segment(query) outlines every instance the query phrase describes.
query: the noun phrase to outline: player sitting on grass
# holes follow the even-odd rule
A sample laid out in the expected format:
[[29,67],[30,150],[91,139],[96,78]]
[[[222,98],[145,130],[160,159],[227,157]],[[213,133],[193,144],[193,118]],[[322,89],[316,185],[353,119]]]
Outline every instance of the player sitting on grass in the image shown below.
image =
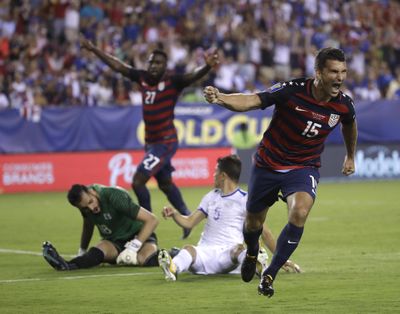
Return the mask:
[[[133,202],[128,192],[120,188],[100,186],[96,184],[89,186],[74,184],[68,192],[68,199],[71,204],[79,209],[83,218],[83,226],[78,256],[67,262],[58,253],[50,242],[43,242],[43,256],[50,265],[57,270],[71,270],[94,267],[102,263],[148,266],[158,266],[157,256],[158,252],[157,239],[154,231],[159,222],[156,216]],[[98,244],[87,251],[94,229],[96,225],[102,238]]]
[[[246,254],[242,231],[246,209],[247,193],[239,188],[238,183],[241,170],[241,162],[235,154],[217,159],[216,170],[214,174],[214,189],[204,196],[197,211],[193,212],[190,216],[183,216],[176,210],[170,207],[165,207],[162,214],[164,218],[172,217],[179,226],[186,228],[192,228],[207,218],[203,233],[197,246],[187,245],[172,259],[167,250],[161,250],[158,256],[160,265],[167,281],[175,281],[179,273],[186,271],[202,275],[228,273],[236,270],[239,274],[238,267],[244,259]],[[266,263],[268,256],[264,249],[258,256],[258,270],[261,274],[262,269],[266,267]],[[298,265],[290,262],[287,269],[300,272]],[[273,237],[271,241],[266,241],[267,246],[271,248],[274,243]],[[266,237],[270,236],[265,232]]]

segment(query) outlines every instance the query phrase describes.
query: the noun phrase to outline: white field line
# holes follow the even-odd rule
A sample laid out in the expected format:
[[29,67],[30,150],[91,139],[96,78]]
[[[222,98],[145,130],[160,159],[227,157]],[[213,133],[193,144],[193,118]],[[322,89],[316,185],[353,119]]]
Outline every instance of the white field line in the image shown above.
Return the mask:
[[1,280],[0,279],[0,284],[13,283],[25,282],[36,281],[48,281],[53,279],[60,280],[75,280],[91,278],[96,278],[113,277],[117,277],[138,276],[143,276],[156,274],[160,274],[160,272],[135,273],[131,272],[133,273],[123,273],[113,274],[93,275],[71,276],[58,277],[54,278],[29,278]]
[[[4,253],[19,254],[29,255],[42,256],[42,254],[41,252],[37,252],[31,251],[22,250],[6,249],[0,248],[0,253]],[[68,254],[70,255],[64,255],[62,256],[70,257],[74,257],[77,255],[72,255]]]
[[[129,273],[108,274],[96,275],[92,275],[70,276],[65,276],[53,278],[32,278],[12,279],[8,279],[0,280],[0,284],[11,283],[25,282],[38,281],[46,281],[54,279],[61,280],[73,280],[91,278],[115,277],[138,276],[160,274],[159,272],[152,272],[138,273],[133,272]],[[0,253],[23,254],[27,255],[42,256],[42,252],[39,252],[20,250],[6,249],[0,248]],[[70,257],[74,257],[77,255],[63,255]]]

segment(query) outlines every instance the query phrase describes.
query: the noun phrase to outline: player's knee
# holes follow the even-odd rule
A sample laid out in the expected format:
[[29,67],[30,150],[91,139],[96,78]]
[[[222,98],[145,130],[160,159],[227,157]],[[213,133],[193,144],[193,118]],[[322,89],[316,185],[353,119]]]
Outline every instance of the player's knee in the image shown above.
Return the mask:
[[306,207],[296,207],[292,209],[289,214],[289,221],[295,225],[299,226],[303,226],[308,216],[310,209]]
[[193,260],[195,260],[196,256],[196,249],[191,245],[186,245],[181,249],[188,251],[190,255],[191,255]]
[[238,261],[238,258],[239,256],[245,249],[244,245],[240,244],[235,247],[234,247],[230,253],[231,260],[235,263],[239,262]]
[[165,193],[167,193],[171,190],[172,184],[172,182],[170,181],[161,181],[163,182],[158,182],[158,185],[159,189]]
[[158,251],[154,251],[154,252],[150,254],[147,256],[145,256],[139,260],[138,259],[140,267],[141,266],[150,267],[155,266],[159,266],[158,257]]
[[261,229],[264,221],[260,219],[257,217],[248,217],[247,219],[246,217],[245,226],[247,231],[256,231]]
[[157,260],[158,252],[158,248],[156,244],[152,243],[146,242],[139,251],[137,255],[137,257],[138,265],[143,266],[157,266],[155,260]]
[[133,188],[138,187],[140,187],[144,185],[143,181],[138,179],[133,179],[132,182],[132,186]]
[[132,181],[131,185],[133,189],[137,188],[141,188],[141,187],[145,186],[145,185],[148,180],[148,178],[143,175],[139,173],[136,173],[133,178]]
[[266,211],[264,212],[256,213],[252,213],[248,212],[245,219],[245,226],[246,230],[251,232],[253,231],[257,231],[261,229],[262,229],[264,221],[265,221]]

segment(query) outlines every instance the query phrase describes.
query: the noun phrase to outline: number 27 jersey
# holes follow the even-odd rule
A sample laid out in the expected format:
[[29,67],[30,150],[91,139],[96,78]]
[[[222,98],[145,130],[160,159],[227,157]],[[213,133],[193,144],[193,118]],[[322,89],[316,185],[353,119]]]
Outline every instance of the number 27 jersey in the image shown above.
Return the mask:
[[143,106],[142,104],[143,118],[145,125],[145,142],[149,144],[160,143],[166,143],[177,142],[177,131],[174,124],[174,109],[180,93],[189,83],[185,81],[182,75],[171,75],[165,74],[163,78],[152,86],[149,82],[149,75],[147,71],[133,69],[130,71],[129,78],[138,84],[142,95]]
[[312,94],[313,79],[297,79],[290,81],[276,84],[266,91],[256,94],[260,97],[262,104],[260,108],[264,109],[275,104],[273,116],[270,124],[264,134],[255,156],[256,166],[278,170],[287,170],[308,167],[321,167],[320,157],[324,147],[324,143],[328,135],[339,123],[346,124],[352,123],[355,119],[355,113],[353,101],[350,97],[340,91],[337,97],[333,98],[328,102],[317,101]]

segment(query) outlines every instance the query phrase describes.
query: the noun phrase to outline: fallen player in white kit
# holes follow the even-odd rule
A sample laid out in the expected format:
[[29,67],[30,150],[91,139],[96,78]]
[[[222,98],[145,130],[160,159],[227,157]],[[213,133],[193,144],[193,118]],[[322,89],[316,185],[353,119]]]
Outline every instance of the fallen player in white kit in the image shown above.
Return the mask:
[[[175,281],[178,274],[187,271],[197,274],[205,275],[231,273],[240,273],[240,266],[246,255],[246,250],[243,244],[243,226],[246,210],[247,192],[240,189],[238,185],[241,169],[241,161],[234,154],[218,159],[214,177],[214,189],[204,196],[197,210],[189,216],[183,216],[177,210],[170,207],[164,207],[162,214],[164,218],[172,217],[179,226],[186,228],[192,228],[204,219],[207,219],[203,232],[197,246],[187,245],[172,259],[166,250],[160,250],[159,257],[159,263],[164,273],[166,281]],[[261,274],[262,270],[267,266],[268,255],[263,248],[258,256],[257,267],[257,272]],[[262,240],[273,253],[275,242],[269,230],[265,227]],[[301,272],[299,266],[288,260],[285,271]]]

